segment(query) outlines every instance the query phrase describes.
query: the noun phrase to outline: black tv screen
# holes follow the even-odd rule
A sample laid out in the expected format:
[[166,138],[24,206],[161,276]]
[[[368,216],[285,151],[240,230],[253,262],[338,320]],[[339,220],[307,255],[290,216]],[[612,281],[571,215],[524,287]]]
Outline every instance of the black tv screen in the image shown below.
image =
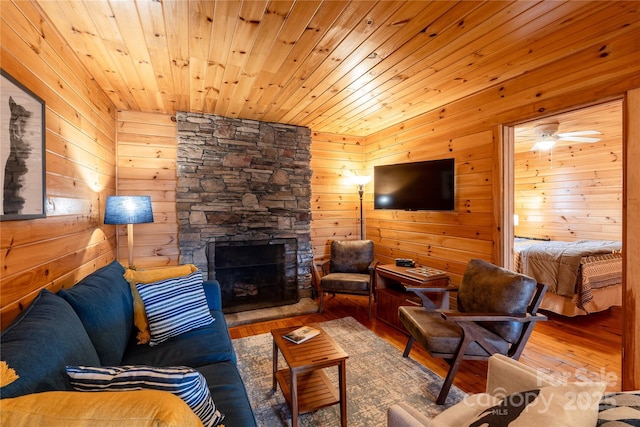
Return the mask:
[[419,210],[450,211],[455,208],[454,178],[454,158],[399,164],[374,166],[374,209]]

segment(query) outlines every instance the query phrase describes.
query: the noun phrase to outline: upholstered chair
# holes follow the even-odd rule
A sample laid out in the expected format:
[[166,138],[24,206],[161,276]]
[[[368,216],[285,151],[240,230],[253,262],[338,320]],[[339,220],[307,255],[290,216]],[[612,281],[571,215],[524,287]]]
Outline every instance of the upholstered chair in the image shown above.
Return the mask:
[[320,300],[320,307],[318,311],[322,312],[324,303],[324,297],[327,292],[334,294],[338,293],[349,294],[366,295],[369,299],[368,315],[371,319],[372,305],[375,295],[375,267],[377,263],[374,257],[374,246],[372,240],[347,240],[345,241],[332,241],[330,259],[319,265],[320,271],[316,268],[316,275],[320,278],[318,282],[318,293]]
[[[440,404],[444,404],[454,378],[463,359],[485,360],[494,354],[502,354],[517,360],[520,356],[536,322],[546,320],[546,316],[537,313],[539,305],[546,290],[546,285],[538,284],[533,278],[510,271],[479,259],[471,259],[468,264],[457,292],[457,311],[433,309],[415,306],[404,306],[399,308],[398,313],[401,322],[410,335],[404,354],[407,358],[415,340],[434,357],[445,359],[451,366],[436,402]],[[411,288],[415,292],[419,292],[419,288]]]

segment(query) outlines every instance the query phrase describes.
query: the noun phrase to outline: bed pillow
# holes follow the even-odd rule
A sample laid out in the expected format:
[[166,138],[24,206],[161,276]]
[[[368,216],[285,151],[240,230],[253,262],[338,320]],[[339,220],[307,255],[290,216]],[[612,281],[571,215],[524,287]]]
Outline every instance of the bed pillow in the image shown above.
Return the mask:
[[141,390],[137,391],[112,393],[108,392],[85,393],[73,391],[57,391],[29,394],[24,396],[1,400],[0,425],[5,426],[62,426],[85,427],[111,427],[115,426],[138,427],[202,427],[202,423],[185,402],[173,394],[155,390]]
[[487,407],[462,425],[467,426],[496,425],[507,425],[511,427],[531,426],[579,427],[596,425],[598,414],[599,402],[606,386],[604,382],[585,382],[556,386],[550,386],[514,393],[504,397],[499,404]]
[[146,314],[151,337],[148,345],[155,346],[170,338],[200,327],[208,325],[214,321],[207,304],[201,272],[195,271],[187,276],[168,279],[148,284],[136,284],[137,289],[144,304]]
[[133,298],[134,319],[134,323],[138,331],[137,336],[138,344],[147,344],[150,340],[150,334],[143,301],[140,296],[136,287],[137,283],[147,284],[167,279],[189,275],[197,270],[196,266],[192,264],[175,266],[149,270],[142,270],[126,269],[124,276],[129,284]]
[[154,367],[139,365],[127,365],[125,366],[98,367],[76,366],[67,366],[66,370],[73,388],[78,391],[128,391],[148,389],[167,391],[181,398],[201,420],[205,427],[219,426],[225,416],[218,411],[212,398],[205,378],[197,371],[188,367]]

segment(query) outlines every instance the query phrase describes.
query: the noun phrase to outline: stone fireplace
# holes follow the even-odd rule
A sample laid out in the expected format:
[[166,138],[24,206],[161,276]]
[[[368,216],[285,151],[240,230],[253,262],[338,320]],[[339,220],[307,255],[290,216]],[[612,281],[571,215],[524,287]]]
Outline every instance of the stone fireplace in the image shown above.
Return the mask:
[[310,147],[311,141],[309,128],[280,124],[228,118],[212,115],[180,112],[176,114],[178,134],[177,170],[178,175],[177,204],[179,230],[180,263],[192,263],[202,270],[206,278],[219,280],[221,287],[225,312],[231,312],[294,303],[300,298],[311,296],[311,265],[313,257],[310,239],[310,202],[311,190]]

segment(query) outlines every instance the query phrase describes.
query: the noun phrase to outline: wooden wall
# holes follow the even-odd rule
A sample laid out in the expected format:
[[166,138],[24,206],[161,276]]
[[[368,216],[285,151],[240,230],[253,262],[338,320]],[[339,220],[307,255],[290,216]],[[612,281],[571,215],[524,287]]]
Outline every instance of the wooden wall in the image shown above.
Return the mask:
[[515,235],[566,241],[572,241],[584,239],[621,241],[622,235],[622,142],[613,147],[600,143],[592,145],[557,147],[552,153],[553,160],[549,161],[549,153],[528,152],[517,155],[515,159],[515,213],[519,218],[519,225],[514,228]]
[[514,174],[515,188],[514,213],[518,215],[519,225],[514,227],[514,235],[556,240],[571,241],[585,239],[622,241],[623,159],[623,146],[622,99],[574,111],[554,117],[567,130],[584,130],[596,128],[602,132],[600,142],[590,143],[558,140],[551,151],[530,150],[537,139],[519,137],[521,128],[526,132],[529,126],[516,128]]
[[332,240],[351,240],[360,238],[360,205],[357,185],[350,182],[351,176],[364,174],[363,168],[364,162],[364,138],[313,132],[311,149],[312,153],[311,166],[313,171],[311,204],[312,218],[311,230],[312,234],[312,243],[315,259],[325,258],[329,256],[330,250],[329,245]]
[[369,184],[366,196],[367,237],[375,241],[377,259],[388,264],[398,257],[414,259],[420,264],[446,270],[455,275],[461,274],[470,257],[492,259],[494,222],[493,189],[497,181],[493,173],[493,135],[491,130],[484,130],[466,135],[450,135],[430,136],[428,131],[421,126],[399,132],[392,130],[367,138],[366,146],[367,158],[367,170],[372,174],[374,165],[380,165],[455,157],[455,210],[451,212],[382,210],[373,209],[373,184]]
[[[138,269],[178,264],[179,251],[178,240],[178,226],[176,208],[176,191],[177,185],[176,164],[177,144],[175,119],[172,115],[121,111],[117,118],[117,195],[147,195],[151,197],[154,219],[154,223],[134,225],[134,263]],[[117,226],[118,244],[118,258],[123,265],[128,265],[129,252],[126,225]]]
[[18,6],[12,2],[1,1],[0,8],[1,47],[0,51],[2,68],[45,101],[46,107],[46,218],[20,221],[8,221],[0,223],[0,274],[1,326],[5,327],[12,318],[44,288],[55,290],[71,286],[84,276],[115,259],[115,239],[114,226],[102,226],[104,201],[107,195],[115,194],[115,108],[68,48],[30,2],[20,2]]

